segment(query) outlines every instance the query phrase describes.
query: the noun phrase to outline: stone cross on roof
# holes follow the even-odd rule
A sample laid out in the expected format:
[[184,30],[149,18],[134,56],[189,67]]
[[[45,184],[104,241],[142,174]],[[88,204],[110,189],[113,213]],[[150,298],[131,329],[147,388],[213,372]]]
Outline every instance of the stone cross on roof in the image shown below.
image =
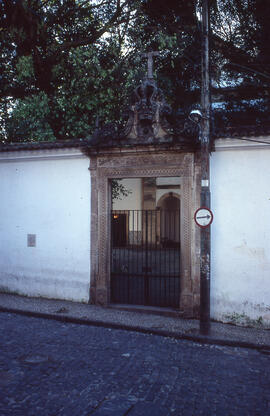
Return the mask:
[[150,51],[152,52],[143,53],[140,55],[144,58],[147,58],[148,60],[148,65],[147,78],[152,79],[153,79],[153,57],[159,55],[159,52],[157,51]]

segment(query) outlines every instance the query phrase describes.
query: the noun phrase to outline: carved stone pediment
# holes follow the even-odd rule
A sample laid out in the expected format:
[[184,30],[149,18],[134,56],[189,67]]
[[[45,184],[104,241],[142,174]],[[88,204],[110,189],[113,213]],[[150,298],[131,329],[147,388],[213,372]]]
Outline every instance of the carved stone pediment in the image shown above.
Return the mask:
[[128,141],[134,144],[150,144],[171,142],[173,134],[169,124],[166,118],[171,112],[170,108],[166,103],[162,93],[160,89],[158,89],[154,80],[146,78],[135,90],[133,96],[133,102],[130,108],[129,118],[124,131],[124,135]]
[[165,146],[170,145],[181,145],[184,151],[194,151],[199,142],[198,139],[199,133],[198,126],[187,118],[185,115],[179,116],[173,116],[171,108],[166,102],[162,91],[158,88],[154,79],[146,77],[134,91],[132,97],[127,116],[127,121],[124,127],[120,127],[115,123],[110,123],[102,127],[97,129],[89,141],[88,151],[91,153],[91,149],[100,148],[128,147],[145,145],[152,146],[161,145]]

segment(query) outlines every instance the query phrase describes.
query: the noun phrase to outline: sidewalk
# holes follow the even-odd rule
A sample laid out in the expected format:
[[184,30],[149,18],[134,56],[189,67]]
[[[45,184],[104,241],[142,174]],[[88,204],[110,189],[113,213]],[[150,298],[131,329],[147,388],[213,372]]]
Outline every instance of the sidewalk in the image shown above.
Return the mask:
[[142,332],[171,337],[178,339],[184,339],[202,343],[253,348],[258,349],[270,355],[270,330],[254,328],[249,328],[214,322],[211,323],[211,334],[208,336],[202,336],[199,332],[199,320],[185,319],[177,316],[177,312],[171,312],[171,316],[167,316],[159,315],[161,309],[155,308],[144,308],[134,307],[130,306],[131,311],[124,310],[124,307],[115,307],[104,308],[92,305],[77,303],[69,301],[55,300],[40,298],[32,298],[14,295],[0,293],[0,312],[8,312],[43,318],[88,325],[99,326]]

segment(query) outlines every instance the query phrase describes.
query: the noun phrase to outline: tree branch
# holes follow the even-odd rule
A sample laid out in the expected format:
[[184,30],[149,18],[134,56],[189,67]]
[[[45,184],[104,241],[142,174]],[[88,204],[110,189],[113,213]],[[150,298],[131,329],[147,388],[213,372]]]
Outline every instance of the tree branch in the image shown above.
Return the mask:
[[130,13],[128,12],[123,14],[121,19],[119,20],[120,15],[121,16],[122,12],[125,7],[129,2],[129,0],[128,0],[123,3],[123,4],[120,9],[116,10],[114,14],[108,22],[99,30],[97,30],[95,34],[89,37],[82,40],[67,42],[61,43],[63,44],[57,45],[57,54],[59,50],[65,50],[78,47],[81,46],[85,46],[95,42],[98,39],[112,27],[114,23],[118,22],[118,25],[122,23],[124,23],[129,19],[130,21]]
[[247,71],[251,72],[255,74],[263,77],[269,80],[270,80],[270,75],[266,74],[256,70],[251,67],[247,67],[247,66],[235,63],[234,62],[230,62],[227,66],[227,67],[229,66],[238,67]]

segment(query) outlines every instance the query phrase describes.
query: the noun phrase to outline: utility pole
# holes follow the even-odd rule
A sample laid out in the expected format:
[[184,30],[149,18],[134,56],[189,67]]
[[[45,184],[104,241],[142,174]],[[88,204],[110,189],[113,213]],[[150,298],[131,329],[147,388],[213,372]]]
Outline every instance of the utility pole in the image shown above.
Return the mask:
[[[210,203],[211,199],[210,190],[209,148],[210,136],[210,86],[209,63],[209,9],[208,0],[202,0],[202,41],[201,64],[201,82],[201,101],[202,117],[200,130],[201,150],[201,206],[209,209],[211,208]],[[200,333],[203,335],[210,335],[210,261],[211,241],[210,226],[201,229],[200,280]]]

